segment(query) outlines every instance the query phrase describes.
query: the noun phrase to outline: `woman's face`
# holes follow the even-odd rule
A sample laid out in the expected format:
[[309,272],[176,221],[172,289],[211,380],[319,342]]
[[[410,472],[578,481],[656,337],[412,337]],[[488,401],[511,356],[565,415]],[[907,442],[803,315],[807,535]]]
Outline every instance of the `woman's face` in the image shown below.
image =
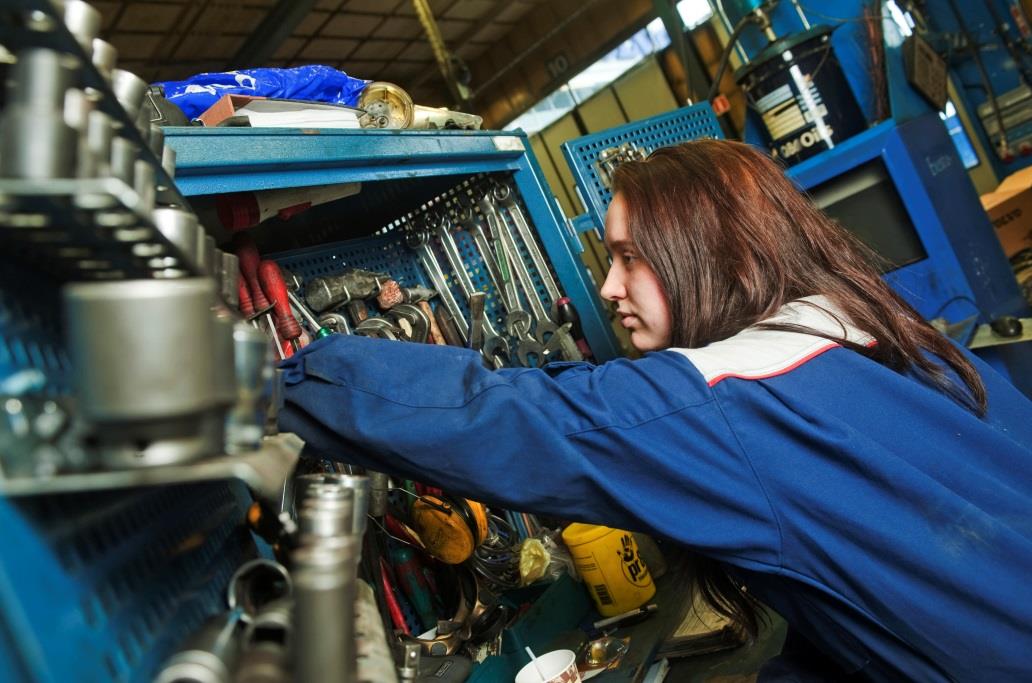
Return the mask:
[[611,202],[606,219],[606,233],[605,242],[612,259],[612,265],[601,289],[601,296],[616,303],[621,324],[630,331],[632,345],[641,352],[660,350],[670,347],[672,336],[672,325],[668,301],[662,286],[654,271],[640,256],[632,241],[628,226],[626,205],[622,195],[617,193]]

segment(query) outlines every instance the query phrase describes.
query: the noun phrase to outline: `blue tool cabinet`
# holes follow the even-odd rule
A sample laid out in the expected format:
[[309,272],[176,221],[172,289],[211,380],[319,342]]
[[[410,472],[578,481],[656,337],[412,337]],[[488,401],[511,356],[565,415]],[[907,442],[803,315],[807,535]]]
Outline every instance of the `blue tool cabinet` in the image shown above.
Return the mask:
[[[270,256],[305,280],[350,266],[392,272],[403,285],[430,284],[419,267],[414,253],[405,248],[403,232],[406,224],[429,207],[442,206],[482,183],[500,179],[513,185],[560,286],[578,310],[585,338],[599,362],[620,355],[605,310],[579,255],[583,248],[550,192],[524,133],[471,131],[324,130],[166,128],[165,141],[177,151],[177,184],[185,196],[357,182],[364,184],[359,195],[333,203],[331,208],[316,207],[311,211],[337,212],[332,220],[323,220],[321,232],[305,234],[305,244],[290,244],[290,221],[276,228],[285,235],[259,235],[259,243],[283,246]],[[476,272],[478,264],[467,235],[461,232],[455,235],[467,264],[472,266],[474,286],[483,291],[488,283],[486,272]],[[489,290],[487,312],[497,322],[502,310]],[[538,277],[532,270],[542,301],[551,304]],[[464,296],[455,288],[456,299],[465,312]]]

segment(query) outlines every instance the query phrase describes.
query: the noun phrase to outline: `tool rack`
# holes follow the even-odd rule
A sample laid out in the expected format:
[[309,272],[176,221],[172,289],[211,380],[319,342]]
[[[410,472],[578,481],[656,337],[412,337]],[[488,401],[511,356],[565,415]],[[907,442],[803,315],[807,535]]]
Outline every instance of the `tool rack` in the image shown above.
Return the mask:
[[[571,299],[578,312],[586,341],[599,362],[620,355],[606,312],[579,255],[583,248],[550,192],[523,133],[468,131],[329,130],[165,128],[166,141],[177,153],[177,185],[188,198],[222,193],[359,182],[363,188],[358,195],[310,210],[312,222],[292,220],[252,230],[263,252],[307,281],[315,276],[335,273],[348,266],[392,273],[405,287],[417,284],[432,287],[414,252],[406,246],[405,235],[426,217],[447,210],[455,203],[474,204],[478,195],[500,181],[515,190],[517,199],[563,293]],[[501,324],[502,310],[483,263],[467,231],[459,230],[453,234],[476,289],[487,293],[487,316],[495,325]],[[525,243],[517,244],[544,305],[553,305],[539,274],[533,269]],[[468,315],[465,298],[448,267],[442,268],[463,315]],[[431,239],[433,250],[441,256],[440,241]]]

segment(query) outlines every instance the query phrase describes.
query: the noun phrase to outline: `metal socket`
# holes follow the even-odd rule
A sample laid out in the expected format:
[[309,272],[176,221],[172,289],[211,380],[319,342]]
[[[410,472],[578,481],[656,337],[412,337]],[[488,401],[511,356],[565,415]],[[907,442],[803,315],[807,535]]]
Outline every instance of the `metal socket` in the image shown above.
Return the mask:
[[162,148],[161,159],[161,166],[170,179],[175,179],[176,163],[176,150],[167,145]]
[[[212,309],[214,342],[211,348],[214,356],[214,368],[215,392],[218,404],[225,412],[236,402],[237,392],[235,369],[234,333],[236,321],[234,316],[223,306],[219,305]],[[219,419],[224,419],[224,413]]]
[[273,370],[271,350],[267,336],[247,323],[239,322],[234,325],[234,363],[237,392],[237,398],[227,421],[226,449],[230,454],[252,451],[258,448],[265,431],[266,416],[272,392]]
[[352,490],[353,494],[351,499],[353,507],[352,518],[352,534],[356,535],[361,538],[367,527],[371,486],[370,478],[366,476],[330,473],[308,474],[297,477],[299,496],[302,505],[307,498],[326,485]]
[[236,255],[226,252],[221,252],[222,266],[222,281],[221,286],[223,299],[230,307],[236,309],[239,305],[239,296],[238,283],[240,275],[239,270],[239,260]]
[[139,198],[139,203],[137,208],[140,213],[149,213],[153,210],[156,198],[155,176],[155,170],[149,161],[143,159],[139,159],[134,163],[133,170],[133,187]]
[[64,288],[63,294],[68,342],[73,368],[73,377],[83,416],[93,423],[120,423],[186,416],[208,410],[216,404],[212,353],[200,352],[210,350],[213,338],[213,320],[210,309],[215,285],[207,278],[185,278],[178,280],[135,280],[116,282],[73,283]]
[[102,22],[101,13],[84,0],[63,0],[62,18],[69,31],[80,45],[88,57],[92,55],[93,48],[93,42],[99,34]]
[[64,105],[65,92],[77,82],[80,63],[73,56],[46,48],[28,48],[18,52],[18,60],[12,68],[8,88],[7,98],[8,106],[24,105],[43,110],[61,110]]
[[355,537],[343,537],[330,544],[299,546],[291,555],[295,596],[296,664],[296,676],[298,681],[314,681],[318,680],[351,682],[356,680],[355,615],[356,583],[356,566],[359,544]]
[[116,65],[118,53],[116,48],[111,44],[99,38],[94,38],[92,42],[92,62],[95,67],[103,78],[110,84],[112,77],[112,72]]
[[129,71],[122,69],[113,69],[112,74],[111,86],[117,100],[121,105],[131,120],[135,122],[138,118],[149,87],[145,81]]
[[188,265],[197,268],[199,259],[198,252],[199,236],[201,229],[194,213],[186,209],[175,207],[158,207],[153,210],[152,218],[158,230],[180,253]]
[[234,610],[211,618],[185,642],[182,648],[165,663],[154,679],[154,683],[231,683],[240,652],[244,625],[239,611]]
[[0,177],[42,180],[74,177],[76,168],[77,134],[65,121],[62,109],[45,110],[21,104],[16,104],[7,107],[0,115]]
[[135,178],[135,164],[140,150],[136,144],[124,137],[114,137],[111,146],[111,172],[113,176],[130,186],[134,186]]
[[[292,583],[287,569],[279,563],[268,559],[258,558],[241,565],[230,579],[227,592],[227,600],[230,608],[240,608],[243,612],[245,621],[253,622],[271,605],[278,602],[281,607],[271,612],[271,616],[280,618],[285,599],[292,595]],[[270,614],[266,613],[264,623],[268,626]],[[283,625],[289,628],[289,620]],[[289,619],[289,608],[285,614]]]

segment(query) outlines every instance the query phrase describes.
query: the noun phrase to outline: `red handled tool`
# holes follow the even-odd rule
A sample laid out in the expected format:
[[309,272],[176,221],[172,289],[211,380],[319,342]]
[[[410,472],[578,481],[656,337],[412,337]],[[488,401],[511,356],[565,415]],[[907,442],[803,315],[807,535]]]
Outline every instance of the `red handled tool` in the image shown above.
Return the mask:
[[289,342],[293,353],[300,349],[299,340],[303,331],[291,311],[287,288],[278,265],[274,261],[264,260],[258,264],[258,278],[260,286],[266,297],[271,301],[277,330],[283,339]]
[[593,359],[593,354],[584,336],[579,317],[577,311],[569,297],[561,297],[556,302],[556,308],[560,325],[567,323],[571,323],[570,331],[577,345],[585,359]]

